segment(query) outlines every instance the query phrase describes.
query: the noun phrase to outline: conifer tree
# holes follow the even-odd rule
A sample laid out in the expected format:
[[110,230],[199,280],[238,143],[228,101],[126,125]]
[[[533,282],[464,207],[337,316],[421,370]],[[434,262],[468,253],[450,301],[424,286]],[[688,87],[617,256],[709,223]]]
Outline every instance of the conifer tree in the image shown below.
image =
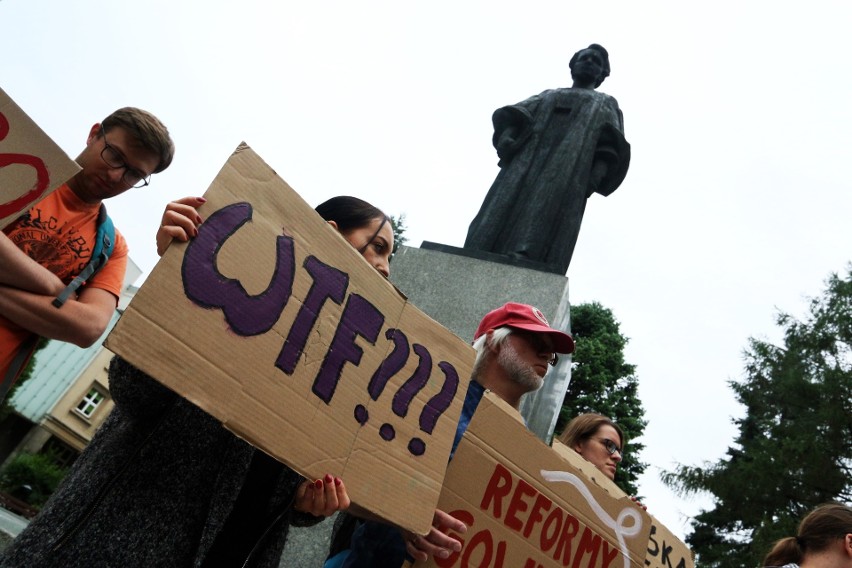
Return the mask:
[[557,422],[555,431],[560,434],[567,423],[578,414],[592,412],[608,416],[622,428],[627,439],[625,454],[617,472],[615,481],[624,491],[632,495],[638,495],[637,480],[647,466],[638,457],[644,445],[635,440],[642,435],[647,422],[643,419],[644,411],[638,395],[638,379],[635,374],[635,366],[624,361],[624,349],[629,339],[621,334],[618,323],[611,310],[595,302],[571,306],[571,332],[576,344],[570,382]]
[[698,555],[697,565],[719,568],[757,566],[776,539],[795,534],[797,524],[808,511],[821,503],[834,500],[849,503],[852,499],[852,273],[847,273],[845,279],[831,274],[822,295],[811,300],[807,317],[801,321],[784,312],[777,317],[777,323],[785,332],[782,346],[752,337],[745,353],[745,371],[743,380],[729,383],[739,402],[746,407],[745,417],[735,420],[740,432],[722,460],[697,466],[681,466],[663,475],[663,482],[683,493],[706,492],[712,496],[715,505],[696,516],[686,540]]

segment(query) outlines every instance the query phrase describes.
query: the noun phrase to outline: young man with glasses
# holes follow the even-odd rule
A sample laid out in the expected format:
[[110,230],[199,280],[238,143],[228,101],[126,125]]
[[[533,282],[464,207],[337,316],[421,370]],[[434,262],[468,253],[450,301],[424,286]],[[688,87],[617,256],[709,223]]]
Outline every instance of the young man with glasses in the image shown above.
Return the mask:
[[81,171],[0,232],[0,385],[10,386],[16,379],[32,351],[39,336],[70,342],[82,347],[92,345],[106,329],[121,293],[127,260],[128,248],[122,235],[116,231],[113,251],[104,267],[58,309],[52,302],[88,263],[92,255],[102,201],[118,195],[131,188],[148,185],[151,175],[165,170],[171,163],[174,153],[174,145],[166,127],[152,114],[136,108],[127,107],[118,110],[90,129],[85,148],[77,158]]
[[[463,407],[453,446],[454,451],[466,429],[485,391],[490,390],[518,411],[522,395],[541,388],[547,369],[558,361],[557,353],[568,354],[574,352],[574,340],[567,333],[551,328],[543,313],[534,306],[511,302],[486,314],[475,332],[473,346],[476,354],[470,383]],[[449,528],[459,531],[453,523],[459,523],[444,512],[436,511],[433,528],[427,536],[415,535],[376,521],[362,522],[355,530],[351,538],[351,549],[341,552],[340,538],[335,538],[330,552],[334,556],[325,563],[325,568],[396,568],[402,565],[406,552],[416,559],[424,560],[430,556],[449,557],[452,540],[441,530]]]

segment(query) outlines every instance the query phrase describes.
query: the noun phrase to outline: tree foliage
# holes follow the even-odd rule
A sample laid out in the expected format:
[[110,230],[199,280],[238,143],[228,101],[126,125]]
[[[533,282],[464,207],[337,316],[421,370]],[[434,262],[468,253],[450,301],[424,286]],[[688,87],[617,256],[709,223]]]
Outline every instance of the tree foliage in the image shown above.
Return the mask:
[[618,469],[615,482],[629,494],[637,495],[637,480],[648,465],[639,460],[638,455],[645,446],[635,440],[641,436],[647,423],[643,418],[644,410],[638,395],[638,379],[635,374],[635,366],[624,361],[624,349],[629,339],[621,334],[618,323],[610,310],[597,302],[571,306],[571,331],[576,343],[570,383],[557,421],[556,432],[561,432],[570,420],[581,413],[593,412],[608,416],[624,430],[628,443],[624,458]]
[[7,394],[4,400],[0,401],[0,423],[14,412],[10,402],[15,393],[31,376],[35,366],[36,359],[38,355],[38,351],[45,347],[49,340],[45,338],[40,338],[36,346],[32,356],[14,384]]
[[745,378],[740,382],[729,382],[738,400],[746,408],[745,418],[735,420],[740,433],[723,459],[700,466],[681,466],[663,475],[663,481],[683,493],[706,492],[713,496],[714,506],[696,516],[692,523],[693,531],[686,539],[696,552],[701,566],[724,568],[758,565],[775,540],[795,534],[797,524],[808,511],[821,503],[833,500],[852,502],[852,303],[852,272],[843,279],[834,274],[828,278],[823,295],[810,300],[808,316],[802,322],[782,312],[776,322],[784,331],[783,346],[752,338],[745,353]]
[[[25,500],[30,504],[40,508],[55,490],[67,472],[67,468],[56,465],[54,458],[50,455],[42,454],[20,453],[0,472],[0,489]],[[23,487],[27,490],[22,493]]]
[[400,246],[405,244],[409,239],[404,235],[408,228],[406,224],[406,217],[405,213],[401,213],[397,216],[392,215],[389,217],[394,237],[394,246],[392,252],[394,255]]

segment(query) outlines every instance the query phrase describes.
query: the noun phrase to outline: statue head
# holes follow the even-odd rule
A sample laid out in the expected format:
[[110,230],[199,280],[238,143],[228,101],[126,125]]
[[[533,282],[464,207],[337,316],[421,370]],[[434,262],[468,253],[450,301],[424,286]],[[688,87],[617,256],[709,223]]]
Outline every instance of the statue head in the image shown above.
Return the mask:
[[[595,84],[593,88],[597,88],[603,83],[604,79],[610,75],[610,67],[607,49],[598,44],[591,44],[590,46],[575,53],[570,61],[569,66],[575,83]],[[593,57],[583,57],[584,54]]]

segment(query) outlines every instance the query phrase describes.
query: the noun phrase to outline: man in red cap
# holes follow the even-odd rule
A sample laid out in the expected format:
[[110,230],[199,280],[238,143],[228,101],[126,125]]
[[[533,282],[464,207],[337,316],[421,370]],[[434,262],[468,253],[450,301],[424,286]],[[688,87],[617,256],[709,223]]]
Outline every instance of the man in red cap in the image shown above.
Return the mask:
[[492,391],[518,410],[522,395],[541,387],[549,365],[555,365],[559,355],[574,352],[574,342],[570,335],[552,328],[541,311],[533,306],[511,302],[488,313],[481,321],[475,333],[473,347],[477,351],[471,380]]
[[[541,388],[549,365],[556,365],[558,355],[574,352],[574,340],[567,333],[551,328],[543,313],[534,306],[510,302],[486,314],[475,332],[473,345],[476,356],[453,447],[454,452],[472,417],[486,389],[493,392],[518,411],[522,395]],[[396,568],[403,564],[406,552],[415,559],[424,560],[431,556],[445,558],[449,556],[448,538],[443,529],[456,520],[441,511],[436,511],[432,531],[426,536],[416,535],[372,520],[359,524],[352,536],[349,550],[339,551],[339,537],[335,535],[330,558],[325,564],[325,568]]]

